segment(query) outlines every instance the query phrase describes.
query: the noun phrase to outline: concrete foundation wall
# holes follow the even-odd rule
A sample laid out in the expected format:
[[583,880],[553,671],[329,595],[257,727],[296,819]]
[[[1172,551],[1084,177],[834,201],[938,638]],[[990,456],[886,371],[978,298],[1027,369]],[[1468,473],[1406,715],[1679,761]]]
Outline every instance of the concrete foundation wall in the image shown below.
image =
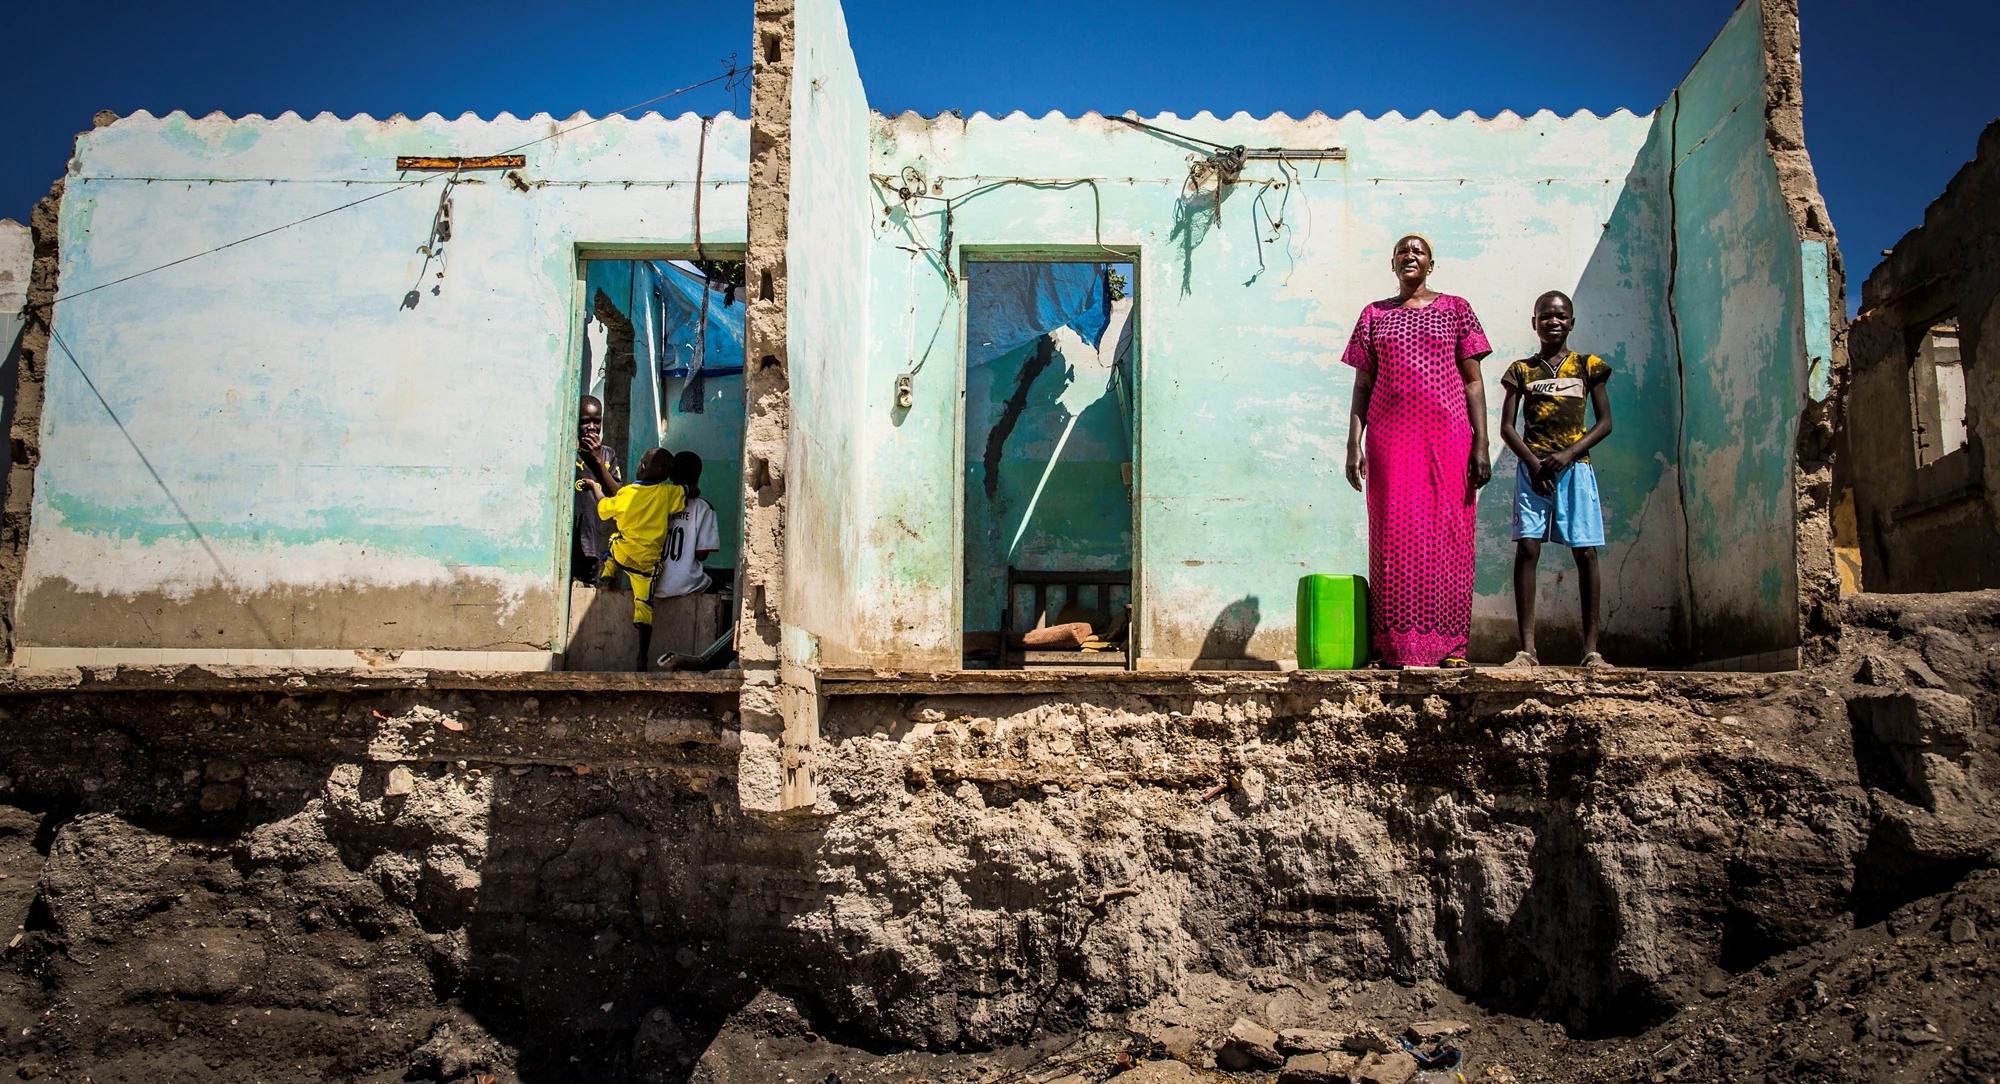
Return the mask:
[[34,260],[34,247],[30,227],[9,219],[0,219],[0,358],[5,358],[0,363],[0,432],[10,428],[27,316],[25,309]]
[[[544,652],[559,649],[581,296],[577,251],[679,250],[692,243],[700,118],[610,118],[545,141],[587,117],[370,119],[150,116],[141,112],[81,137],[61,211],[62,282],[72,299],[56,307],[55,329],[82,369],[56,349],[40,431],[50,453],[36,477],[33,536],[20,596],[19,646],[204,650],[425,649]],[[707,242],[743,243],[748,126],[723,116],[707,132],[700,231]],[[521,189],[495,170],[465,176],[452,192],[452,233],[441,260],[424,255],[445,177],[407,188],[396,155],[487,155],[516,147],[528,156]],[[113,286],[118,279],[267,230],[274,235]],[[373,194],[370,203],[311,221],[298,220]]]

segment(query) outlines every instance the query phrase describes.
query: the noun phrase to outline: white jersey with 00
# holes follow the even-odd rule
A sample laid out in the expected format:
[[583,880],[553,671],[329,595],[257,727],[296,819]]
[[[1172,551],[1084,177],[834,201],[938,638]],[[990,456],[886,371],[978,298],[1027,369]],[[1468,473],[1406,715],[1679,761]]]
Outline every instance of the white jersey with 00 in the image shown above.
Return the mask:
[[704,499],[697,497],[687,503],[686,507],[670,517],[663,548],[661,572],[656,582],[654,598],[670,598],[705,591],[712,583],[701,563],[700,555],[720,549],[717,522],[713,507]]

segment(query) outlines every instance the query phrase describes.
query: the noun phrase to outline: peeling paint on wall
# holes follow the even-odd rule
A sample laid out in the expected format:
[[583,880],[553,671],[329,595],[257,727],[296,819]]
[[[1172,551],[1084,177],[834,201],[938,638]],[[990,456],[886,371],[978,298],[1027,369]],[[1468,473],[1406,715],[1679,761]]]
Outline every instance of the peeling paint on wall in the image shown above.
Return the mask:
[[853,607],[857,564],[863,560],[862,520],[855,514],[876,459],[857,437],[867,430],[863,419],[870,283],[865,269],[870,246],[869,221],[876,204],[868,181],[869,112],[840,5],[834,0],[800,0],[795,11],[796,40],[791,95],[793,144],[786,260],[788,275],[787,335],[791,430],[787,459],[785,623],[802,633],[788,661],[808,664],[851,661],[870,636]]
[[1805,371],[1801,250],[1765,140],[1764,47],[1759,6],[1741,6],[1661,111],[1669,142],[1676,262],[1672,300],[1683,374],[1683,452],[1688,524],[1687,579],[1691,602],[1690,654],[1697,660],[1731,658],[1793,647],[1798,643],[1796,542],[1793,466]]

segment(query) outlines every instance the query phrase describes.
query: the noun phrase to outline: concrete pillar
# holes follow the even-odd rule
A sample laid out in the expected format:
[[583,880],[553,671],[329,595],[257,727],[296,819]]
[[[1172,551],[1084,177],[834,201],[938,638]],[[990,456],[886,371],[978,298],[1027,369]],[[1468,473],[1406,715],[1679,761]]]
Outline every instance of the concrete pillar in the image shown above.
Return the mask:
[[746,270],[749,299],[746,316],[744,393],[746,410],[742,472],[744,528],[737,595],[739,600],[738,649],[744,676],[740,713],[742,733],[738,786],[743,808],[769,812],[811,807],[816,801],[814,777],[820,698],[812,674],[782,665],[786,476],[790,408],[787,347],[786,256],[790,202],[792,81],[795,35],[793,0],[756,0]]

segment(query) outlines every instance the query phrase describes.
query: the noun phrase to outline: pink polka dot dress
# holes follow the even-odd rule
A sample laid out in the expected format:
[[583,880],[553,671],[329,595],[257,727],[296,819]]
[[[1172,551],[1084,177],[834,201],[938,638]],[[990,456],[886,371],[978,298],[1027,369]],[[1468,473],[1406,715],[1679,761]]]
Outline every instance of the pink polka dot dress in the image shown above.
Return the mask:
[[1463,298],[1441,294],[1421,310],[1403,308],[1392,298],[1363,308],[1342,361],[1376,376],[1365,423],[1366,477],[1364,482],[1370,529],[1370,624],[1374,648],[1386,663],[1430,667],[1451,656],[1464,656],[1468,641],[1473,587],[1476,494],[1466,477],[1473,436],[1459,364],[1492,351],[1471,306]]

